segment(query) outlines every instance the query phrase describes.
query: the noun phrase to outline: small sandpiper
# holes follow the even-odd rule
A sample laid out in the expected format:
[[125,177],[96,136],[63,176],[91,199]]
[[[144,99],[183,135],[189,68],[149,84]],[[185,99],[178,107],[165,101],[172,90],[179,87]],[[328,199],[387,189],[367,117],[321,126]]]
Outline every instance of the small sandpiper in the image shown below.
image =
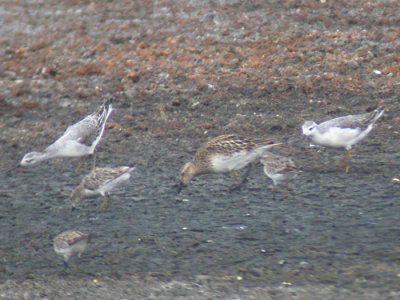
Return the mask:
[[64,267],[68,267],[68,262],[70,258],[77,254],[79,259],[81,255],[86,249],[91,237],[90,234],[86,234],[79,231],[70,230],[65,232],[61,233],[54,238],[53,248],[57,255],[62,256],[64,260]]
[[32,165],[45,160],[58,157],[81,157],[94,154],[97,147],[104,133],[106,123],[112,111],[112,105],[110,100],[100,107],[98,111],[87,116],[77,123],[68,127],[62,136],[57,139],[54,143],[50,145],[42,152],[31,152],[26,154],[23,158],[20,163],[21,166],[25,166]]
[[266,152],[260,157],[260,161],[264,167],[264,173],[273,181],[273,185],[275,186],[283,182],[292,180],[297,176],[300,171],[295,164],[291,158],[275,154],[270,152]]
[[251,163],[259,157],[268,149],[275,146],[280,145],[280,143],[275,143],[272,139],[262,138],[241,137],[234,135],[222,135],[215,138],[202,145],[196,153],[192,161],[185,164],[180,171],[180,184],[179,191],[194,177],[203,174],[232,172],[234,176],[234,182],[238,180],[238,175],[236,171],[243,168]]
[[131,172],[136,168],[129,166],[120,166],[122,167],[112,168],[108,167],[104,168],[97,168],[93,169],[90,173],[83,178],[80,184],[71,194],[70,198],[72,205],[73,210],[83,198],[99,195],[101,195],[104,197],[104,201],[99,210],[101,210],[109,206],[110,202],[110,195],[111,191],[121,184],[126,181],[131,177]]
[[375,123],[381,118],[384,113],[384,107],[380,107],[369,113],[353,115],[349,115],[332,119],[319,124],[318,124],[313,121],[306,121],[302,126],[302,131],[305,136],[310,138],[312,142],[318,145],[335,148],[343,148],[347,150],[339,166],[345,166],[345,172],[347,173],[349,169],[346,159],[351,158],[350,149],[351,151],[352,146],[364,139],[371,131],[374,127]]

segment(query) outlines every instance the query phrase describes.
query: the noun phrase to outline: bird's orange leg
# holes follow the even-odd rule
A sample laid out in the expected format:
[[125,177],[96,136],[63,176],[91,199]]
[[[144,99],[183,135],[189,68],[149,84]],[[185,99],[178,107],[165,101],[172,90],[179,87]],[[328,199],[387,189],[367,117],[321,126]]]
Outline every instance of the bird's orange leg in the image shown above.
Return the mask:
[[349,166],[347,162],[347,161],[351,159],[352,155],[351,156],[351,151],[349,150],[347,150],[344,155],[342,159],[339,164],[340,169],[341,168],[345,168],[345,173],[348,173],[349,171]]
[[80,160],[80,162],[78,166],[75,170],[74,173],[77,174],[78,174],[80,170],[86,163],[86,159],[83,155]]

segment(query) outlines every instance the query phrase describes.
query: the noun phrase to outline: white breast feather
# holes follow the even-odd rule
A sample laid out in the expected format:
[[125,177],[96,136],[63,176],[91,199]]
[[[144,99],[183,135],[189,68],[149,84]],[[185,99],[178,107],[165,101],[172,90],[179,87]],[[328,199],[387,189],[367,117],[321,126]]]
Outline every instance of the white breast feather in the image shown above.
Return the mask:
[[332,127],[323,133],[317,132],[313,139],[318,144],[331,147],[344,147],[353,145],[358,139],[360,135],[361,130],[358,128],[348,128]]
[[244,167],[258,157],[258,153],[253,151],[249,152],[244,150],[242,151],[227,155],[225,154],[218,154],[214,156],[211,160],[212,167],[214,168],[215,172],[219,172],[222,173],[240,169]]

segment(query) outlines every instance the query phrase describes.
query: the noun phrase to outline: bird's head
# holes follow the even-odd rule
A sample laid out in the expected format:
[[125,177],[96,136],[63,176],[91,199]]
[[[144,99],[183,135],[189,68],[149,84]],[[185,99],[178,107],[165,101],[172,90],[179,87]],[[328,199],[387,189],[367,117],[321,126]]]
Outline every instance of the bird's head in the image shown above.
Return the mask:
[[307,136],[311,136],[315,133],[317,126],[317,124],[313,121],[306,121],[302,126],[302,131],[303,135]]
[[41,158],[43,157],[43,153],[37,152],[29,152],[31,153],[27,153],[22,159],[20,163],[21,166],[25,166],[32,165],[42,160]]
[[193,162],[188,162],[181,168],[179,176],[180,178],[180,183],[182,187],[186,185],[196,174],[196,168]]

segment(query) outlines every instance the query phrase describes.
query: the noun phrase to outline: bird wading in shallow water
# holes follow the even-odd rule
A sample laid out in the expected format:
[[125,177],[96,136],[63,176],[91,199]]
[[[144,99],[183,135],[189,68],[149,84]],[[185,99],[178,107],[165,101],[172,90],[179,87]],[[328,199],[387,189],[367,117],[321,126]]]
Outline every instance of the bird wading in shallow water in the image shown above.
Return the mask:
[[295,164],[291,158],[283,156],[274,154],[275,153],[267,152],[260,157],[260,162],[264,165],[264,174],[268,177],[273,181],[273,185],[275,186],[285,181],[291,180],[297,176],[300,171]]
[[[241,137],[234,135],[222,135],[215,138],[202,145],[196,153],[192,161],[185,164],[180,171],[180,182],[179,191],[191,180],[196,176],[203,174],[233,172],[234,180],[231,186],[232,188],[238,179],[238,175],[236,171],[241,169],[250,164],[264,153],[268,149],[275,146],[280,145],[280,143],[275,143],[272,139],[260,138]],[[244,182],[245,176],[239,185]]]
[[297,167],[291,158],[275,154],[267,151],[260,157],[260,161],[263,165],[263,169],[266,176],[270,178],[273,182],[273,196],[275,199],[275,187],[283,182],[287,183],[284,195],[284,198],[286,198],[288,194],[289,190],[289,184],[301,171]]
[[112,111],[112,105],[110,100],[100,107],[98,111],[87,116],[77,123],[68,127],[62,136],[57,139],[54,143],[50,145],[42,152],[31,152],[26,154],[23,158],[20,163],[21,166],[29,166],[48,159],[59,157],[82,157],[94,154],[97,147],[104,133],[106,123]]
[[334,148],[344,148],[346,152],[339,166],[345,167],[345,172],[349,172],[349,167],[346,160],[351,158],[351,151],[352,146],[364,139],[371,131],[374,127],[375,123],[384,115],[384,107],[380,107],[369,113],[353,115],[349,115],[332,119],[319,124],[318,124],[313,121],[306,121],[302,126],[302,131],[305,136],[310,138],[313,143],[322,146]]
[[75,209],[76,207],[83,198],[101,195],[104,197],[104,201],[99,210],[102,210],[106,208],[110,205],[110,194],[112,190],[119,186],[126,181],[131,177],[131,173],[136,168],[127,166],[124,166],[116,168],[97,168],[93,169],[90,173],[83,178],[80,184],[71,194],[70,198],[72,205],[72,209]]
[[71,231],[66,231],[58,235],[54,238],[53,247],[56,254],[63,257],[64,261],[64,268],[67,268],[69,259],[75,255],[77,255],[80,259],[81,254],[85,251],[89,242],[91,238],[90,234],[86,234],[79,231],[69,230]]

